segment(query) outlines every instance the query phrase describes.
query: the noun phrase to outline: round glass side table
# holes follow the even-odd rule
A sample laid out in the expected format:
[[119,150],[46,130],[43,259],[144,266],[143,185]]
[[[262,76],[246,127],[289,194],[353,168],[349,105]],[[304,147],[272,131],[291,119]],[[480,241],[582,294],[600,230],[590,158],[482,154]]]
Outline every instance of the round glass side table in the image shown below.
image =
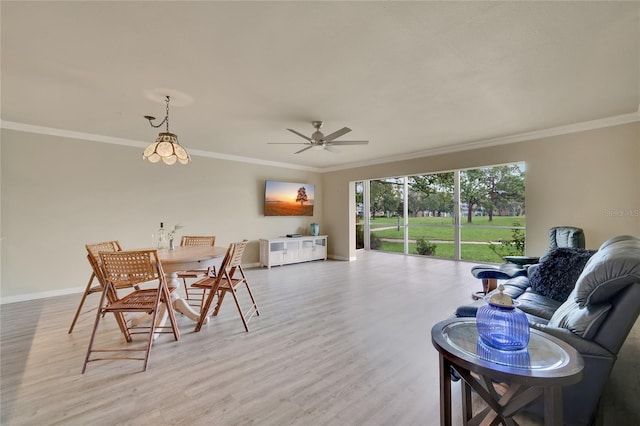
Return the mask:
[[[513,422],[511,418],[521,409],[540,396],[544,398],[545,425],[562,425],[562,386],[579,382],[582,378],[583,360],[580,354],[570,345],[548,334],[532,329],[528,348],[518,351],[501,351],[485,346],[479,338],[475,318],[459,318],[442,321],[434,325],[431,331],[433,345],[439,353],[440,365],[440,390],[441,398],[440,409],[441,425],[451,425],[451,366],[461,375],[463,424],[473,421],[475,425],[486,421],[495,425],[494,420],[509,424]],[[471,388],[488,404],[485,409],[473,416],[471,404]],[[502,383],[507,387],[505,393],[498,393],[493,385],[494,380]]]

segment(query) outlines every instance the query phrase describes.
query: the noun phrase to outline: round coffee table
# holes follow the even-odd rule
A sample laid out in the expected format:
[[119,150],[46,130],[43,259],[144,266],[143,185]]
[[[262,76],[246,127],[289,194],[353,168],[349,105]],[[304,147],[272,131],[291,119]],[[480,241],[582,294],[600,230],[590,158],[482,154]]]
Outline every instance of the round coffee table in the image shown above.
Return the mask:
[[[543,396],[544,404],[545,425],[562,425],[562,386],[579,382],[582,378],[583,360],[580,354],[570,345],[548,334],[532,329],[528,348],[522,351],[499,351],[486,346],[479,340],[475,318],[461,318],[442,321],[433,326],[431,333],[433,346],[439,351],[440,367],[440,392],[441,396],[440,409],[441,425],[451,425],[451,366],[461,375],[463,421],[465,425],[469,422],[476,424],[497,424],[500,420],[505,424],[515,424],[511,417],[517,412],[538,397]],[[489,405],[485,409],[473,416],[471,404],[471,388]],[[507,390],[498,394],[493,382],[501,382]]]

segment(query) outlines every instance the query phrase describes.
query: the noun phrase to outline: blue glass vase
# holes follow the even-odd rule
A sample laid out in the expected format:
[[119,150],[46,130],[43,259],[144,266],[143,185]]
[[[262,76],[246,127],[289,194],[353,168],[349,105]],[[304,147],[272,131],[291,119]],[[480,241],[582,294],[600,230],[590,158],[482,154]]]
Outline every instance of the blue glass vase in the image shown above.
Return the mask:
[[503,350],[497,349],[484,343],[482,339],[478,337],[477,346],[477,355],[481,358],[496,363],[513,367],[530,368],[531,366],[529,351],[527,349],[513,350]]
[[502,294],[503,286],[501,285],[499,289],[500,291],[492,296],[487,305],[479,307],[476,316],[476,321],[479,336],[483,343],[497,349],[509,351],[521,350],[526,348],[529,342],[530,332],[529,324],[525,313],[518,309],[508,295]]
[[319,227],[318,223],[311,223],[310,226],[310,234],[313,236],[318,236],[319,234]]

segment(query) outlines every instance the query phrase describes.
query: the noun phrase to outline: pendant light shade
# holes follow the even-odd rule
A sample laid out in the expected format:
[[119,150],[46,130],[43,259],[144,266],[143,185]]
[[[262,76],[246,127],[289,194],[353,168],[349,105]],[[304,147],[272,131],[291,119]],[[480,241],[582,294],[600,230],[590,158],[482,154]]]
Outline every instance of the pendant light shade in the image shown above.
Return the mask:
[[157,128],[166,122],[166,131],[159,134],[155,142],[147,147],[143,154],[143,158],[152,163],[157,163],[161,161],[165,164],[172,165],[178,162],[181,164],[186,164],[190,162],[190,157],[185,149],[179,144],[177,135],[169,132],[169,103],[170,99],[167,95],[166,100],[167,105],[166,110],[166,115],[163,121],[156,126],[152,122],[156,118],[151,116],[145,116],[152,127]]
[[190,162],[190,157],[186,151],[178,142],[176,134],[164,132],[159,134],[155,142],[147,147],[142,157],[152,163],[156,163],[161,161],[169,166],[178,162],[182,164],[186,164]]

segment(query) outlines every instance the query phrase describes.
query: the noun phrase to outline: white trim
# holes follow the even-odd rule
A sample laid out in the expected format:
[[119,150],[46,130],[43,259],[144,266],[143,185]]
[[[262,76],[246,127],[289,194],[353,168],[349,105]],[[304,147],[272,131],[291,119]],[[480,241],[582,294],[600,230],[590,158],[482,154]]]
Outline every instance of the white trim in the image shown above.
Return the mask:
[[[482,140],[465,142],[450,146],[437,148],[373,160],[330,167],[322,168],[303,166],[293,164],[268,161],[259,159],[200,150],[189,149],[190,155],[254,164],[322,173],[351,169],[361,167],[452,153],[468,150],[550,137],[631,123],[640,121],[640,105],[639,110],[635,112],[621,115],[572,124],[546,129],[507,136]],[[75,139],[145,148],[149,143],[139,141],[46,127],[8,121],[0,120],[0,128]]]
[[[128,146],[145,149],[150,143],[135,140],[113,137],[60,129],[0,120],[0,128],[39,134],[104,143]],[[212,158],[245,163],[292,169],[321,173],[322,169],[318,168],[264,160],[253,158],[219,153],[208,151],[193,149],[187,150],[191,156]]]
[[531,140],[609,127],[636,122],[640,121],[640,108],[637,112],[584,122],[524,133],[502,137],[476,141],[467,142],[445,147],[436,148],[407,154],[403,154],[383,159],[365,161],[357,163],[351,163],[347,166],[338,166],[325,168],[321,169],[323,173],[387,163],[414,159],[487,147],[514,143]]
[[43,292],[23,294],[14,296],[0,297],[0,305],[19,302],[28,301],[47,298],[60,296],[74,294],[82,294],[86,287],[75,287],[73,288],[69,288],[57,290]]
[[347,257],[335,255],[328,255],[327,258],[329,259],[343,261],[353,261],[357,259],[354,257]]

